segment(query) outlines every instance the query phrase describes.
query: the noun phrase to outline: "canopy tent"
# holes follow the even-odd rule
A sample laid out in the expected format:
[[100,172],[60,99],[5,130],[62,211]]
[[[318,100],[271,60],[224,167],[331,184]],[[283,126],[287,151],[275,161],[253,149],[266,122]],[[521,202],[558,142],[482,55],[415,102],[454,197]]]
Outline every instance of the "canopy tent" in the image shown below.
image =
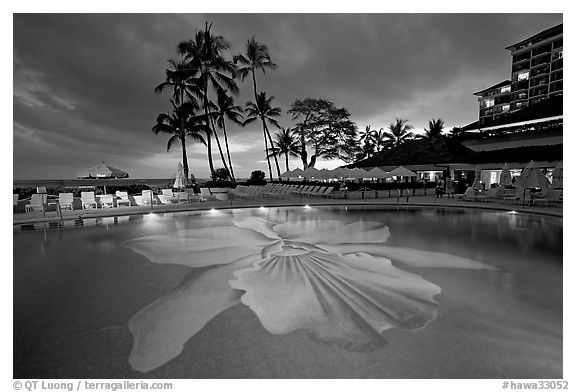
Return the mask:
[[374,168],[370,170],[365,174],[365,178],[389,178],[393,176],[391,174],[386,172],[378,167],[374,167]]
[[522,172],[520,176],[516,178],[515,185],[517,189],[535,188],[535,187],[544,189],[552,187],[550,183],[541,170],[535,165],[534,161],[531,161],[525,168]]
[[477,165],[474,171],[475,171],[475,177],[472,186],[473,189],[479,190],[481,187],[480,182],[481,184],[481,169],[479,165]]
[[100,178],[128,178],[129,174],[124,171],[105,164],[103,162],[89,169],[77,173],[77,178],[81,179]]
[[334,178],[338,178],[345,177],[345,176],[349,169],[341,167],[339,167],[332,170],[331,169],[331,174],[333,177]]
[[504,186],[508,186],[512,185],[512,179],[508,164],[506,162],[502,168],[502,170],[500,176],[500,185]]
[[418,175],[414,172],[402,166],[399,166],[391,171],[389,174],[392,176],[409,177],[416,176]]
[[347,178],[355,178],[353,179],[367,178],[366,173],[367,175],[367,171],[359,168],[352,168],[354,169],[349,169],[345,176]]
[[175,180],[173,187],[176,188],[181,189],[185,187],[186,185],[186,178],[184,174],[184,170],[183,166],[179,161],[177,168]]
[[558,165],[555,167],[552,173],[552,185],[557,188],[562,188],[563,186],[563,162],[559,161]]

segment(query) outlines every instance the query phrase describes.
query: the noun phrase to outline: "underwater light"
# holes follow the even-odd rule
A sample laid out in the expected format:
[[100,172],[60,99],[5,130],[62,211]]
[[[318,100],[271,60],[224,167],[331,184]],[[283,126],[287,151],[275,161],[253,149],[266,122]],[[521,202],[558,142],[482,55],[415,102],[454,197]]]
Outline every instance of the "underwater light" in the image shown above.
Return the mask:
[[517,211],[513,210],[514,211],[509,211],[510,214],[517,214]]
[[312,208],[308,205],[305,205],[304,208],[308,209]]

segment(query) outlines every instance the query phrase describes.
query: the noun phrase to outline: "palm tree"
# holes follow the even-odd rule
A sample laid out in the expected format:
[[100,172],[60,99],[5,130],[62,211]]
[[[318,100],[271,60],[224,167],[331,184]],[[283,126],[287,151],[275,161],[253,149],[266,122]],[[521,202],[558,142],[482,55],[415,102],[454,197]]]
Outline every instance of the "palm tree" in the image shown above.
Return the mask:
[[[243,81],[248,74],[251,74],[253,83],[253,90],[255,101],[257,103],[259,98],[255,74],[256,70],[261,70],[264,74],[267,68],[272,69],[277,68],[277,65],[271,61],[268,49],[266,45],[256,41],[254,36],[246,42],[246,54],[239,54],[233,57],[234,64],[240,64],[236,71]],[[269,140],[272,149],[273,147],[273,141],[270,134],[264,124],[264,119],[263,121],[264,135],[265,141],[265,145],[267,145]],[[276,155],[274,155],[278,176],[280,176],[280,167]]]
[[189,101],[182,104],[178,105],[175,100],[170,100],[173,108],[170,114],[162,113],[157,116],[156,124],[152,127],[152,131],[156,134],[168,134],[173,135],[168,139],[167,146],[167,151],[169,151],[173,144],[179,140],[182,147],[182,156],[185,176],[188,180],[189,171],[186,150],[186,138],[188,137],[197,142],[200,142],[206,145],[206,141],[199,132],[204,131],[209,135],[209,127],[205,126],[203,117],[195,114],[195,111],[199,108],[197,103]]
[[169,67],[165,70],[166,76],[165,81],[159,84],[154,90],[155,94],[160,94],[167,88],[172,87],[172,96],[177,105],[183,104],[185,100],[196,101],[195,97],[201,92],[198,84],[198,80],[194,78],[186,64],[182,59],[178,61],[172,59],[168,59]]
[[289,156],[300,157],[300,148],[299,137],[296,133],[297,128],[281,128],[280,132],[275,133],[275,147],[271,149],[272,151],[270,155],[285,155],[286,172],[289,170]]
[[[265,144],[265,151],[268,164],[270,179],[272,179],[272,171],[270,161],[270,157],[273,146],[268,147],[268,141],[266,137],[269,132],[267,125],[267,121],[280,128],[278,121],[274,117],[278,117],[281,113],[281,109],[277,107],[273,107],[272,104],[273,96],[267,98],[265,92],[261,92],[256,97],[255,103],[251,101],[247,102],[245,111],[248,113],[243,124],[246,125],[260,118],[262,122]],[[278,176],[280,176],[280,171],[278,165]]]
[[236,124],[243,125],[243,120],[242,109],[240,106],[234,105],[234,101],[232,97],[226,94],[226,91],[222,90],[217,90],[217,102],[214,108],[216,116],[216,124],[223,130],[230,173],[233,181],[236,182],[231,159],[226,129],[225,120],[227,118]]
[[388,128],[391,132],[383,132],[383,136],[390,141],[391,145],[395,147],[414,137],[414,133],[408,131],[410,131],[414,127],[406,123],[409,121],[407,120],[397,118],[395,123],[391,123]]
[[360,131],[358,139],[362,144],[362,146],[360,149],[367,157],[371,157],[375,152],[376,142],[375,137],[376,131],[371,128],[371,125],[367,125],[364,131]]
[[373,137],[373,141],[375,144],[375,152],[379,152],[390,147],[391,147],[391,142],[387,137],[386,139],[384,128],[382,128],[378,131],[374,131]]
[[424,137],[430,139],[432,139],[440,137],[442,133],[444,126],[444,122],[441,118],[437,119],[438,120],[433,119],[430,121],[428,121],[428,128],[430,129],[424,129],[425,134]]
[[[211,129],[217,143],[222,160],[225,168],[227,168],[226,162],[213,121],[213,117],[210,109],[209,88],[211,85],[214,90],[228,90],[234,94],[238,94],[239,89],[233,77],[235,68],[232,62],[225,60],[222,54],[224,51],[230,48],[230,44],[221,36],[212,35],[210,31],[211,24],[206,23],[204,31],[197,31],[193,40],[181,42],[178,47],[180,54],[185,55],[186,64],[192,73],[198,79],[198,83],[201,89],[199,96],[203,101],[203,105],[207,122]],[[207,138],[209,155],[209,164],[211,173],[214,172],[214,168],[211,153],[211,139],[209,134]]]

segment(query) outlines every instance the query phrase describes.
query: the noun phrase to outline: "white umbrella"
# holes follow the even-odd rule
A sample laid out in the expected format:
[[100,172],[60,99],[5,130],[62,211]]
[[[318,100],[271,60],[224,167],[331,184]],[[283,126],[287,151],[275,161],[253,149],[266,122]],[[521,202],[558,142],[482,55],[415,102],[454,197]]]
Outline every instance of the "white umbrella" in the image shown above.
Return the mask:
[[316,177],[320,172],[321,171],[313,167],[310,167],[303,171],[303,172],[301,175],[306,178]]
[[475,169],[475,177],[474,181],[472,185],[472,188],[477,190],[481,188],[480,184],[481,180],[481,169],[479,165],[477,165]]
[[409,177],[416,176],[418,175],[414,172],[402,166],[399,166],[391,171],[389,174],[392,176]]
[[318,179],[330,179],[334,178],[331,171],[327,169],[321,169],[317,175],[315,175],[315,178]]
[[80,179],[99,178],[104,178],[102,179],[111,178],[128,178],[129,174],[124,171],[105,164],[103,162],[89,169],[77,173],[77,177]]
[[515,180],[515,185],[517,189],[533,188],[537,187],[542,189],[551,187],[551,184],[539,168],[535,165],[534,161],[531,161],[522,172],[520,176]]
[[349,169],[345,176],[347,178],[352,178],[356,179],[363,178],[368,178],[367,173],[367,171],[360,168],[352,168],[354,169]]
[[181,189],[185,187],[186,183],[186,178],[184,174],[184,170],[183,166],[179,161],[177,168],[176,176],[175,181],[173,187],[176,188]]
[[553,178],[552,183],[553,186],[559,188],[563,187],[563,162],[559,161],[558,165],[554,168],[552,175]]
[[365,179],[366,178],[389,178],[393,176],[391,174],[386,172],[378,167],[374,167],[374,168],[368,171],[367,171]]
[[508,164],[506,162],[502,168],[502,170],[500,176],[500,185],[507,186],[513,185],[512,184],[512,179]]
[[[103,179],[124,178],[128,178],[129,174],[124,171],[108,165],[103,162],[93,167],[77,173],[77,178],[82,179]],[[104,194],[106,194],[106,185],[104,185]]]

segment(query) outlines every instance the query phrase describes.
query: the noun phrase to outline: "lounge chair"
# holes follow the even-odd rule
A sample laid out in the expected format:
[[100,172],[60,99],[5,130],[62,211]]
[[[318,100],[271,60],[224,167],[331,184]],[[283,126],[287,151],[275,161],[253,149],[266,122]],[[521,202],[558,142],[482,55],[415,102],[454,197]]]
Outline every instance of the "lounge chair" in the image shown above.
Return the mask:
[[541,198],[537,198],[532,201],[534,205],[542,205],[547,206],[555,204],[558,204],[562,202],[562,197],[563,193],[562,190],[549,189],[545,189],[542,193]]
[[504,196],[504,188],[499,186],[500,187],[489,188],[486,192],[486,200],[497,200],[495,201],[503,200]]
[[131,201],[129,199],[128,193],[124,191],[116,191],[116,195],[117,199],[116,202],[116,206],[119,207],[122,205],[132,206],[130,205],[132,204]]
[[114,207],[113,199],[113,195],[101,195],[100,197],[100,201],[102,208],[110,208]]
[[60,193],[58,198],[60,209],[68,209],[73,210],[73,193]]
[[175,196],[172,190],[173,189],[162,189],[162,194],[158,195],[158,199],[159,198],[161,203],[163,204],[167,204],[176,203],[180,200]]
[[150,190],[142,190],[142,205],[155,205],[159,202],[158,201],[153,194],[154,193]]
[[40,194],[36,193],[38,194],[33,194],[31,197],[30,203],[25,206],[25,211],[26,213],[38,210],[42,212],[46,212],[47,202],[47,195],[45,194]]
[[81,196],[82,206],[83,209],[90,208],[95,207],[93,208],[97,208],[98,206],[95,196],[95,194],[92,190],[91,192],[81,192]]

